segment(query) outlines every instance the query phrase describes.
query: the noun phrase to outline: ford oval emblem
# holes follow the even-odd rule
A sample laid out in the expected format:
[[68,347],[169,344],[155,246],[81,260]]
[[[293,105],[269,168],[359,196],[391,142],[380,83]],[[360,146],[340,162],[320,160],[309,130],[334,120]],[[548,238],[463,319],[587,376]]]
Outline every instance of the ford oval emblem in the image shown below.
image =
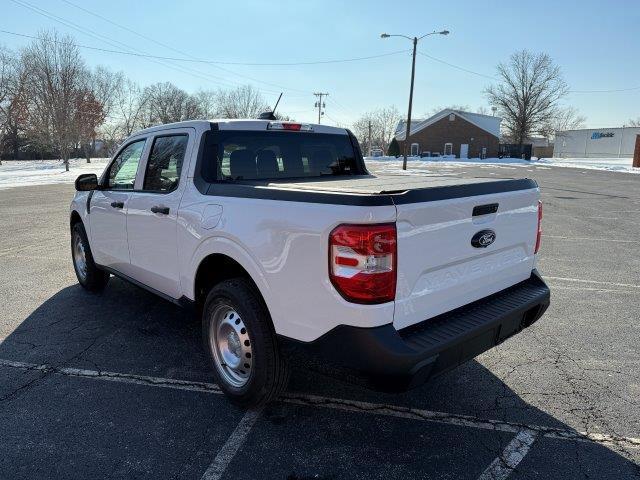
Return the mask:
[[496,233],[492,230],[486,229],[488,230],[482,230],[478,232],[472,237],[471,241],[471,245],[476,248],[486,248],[494,242],[496,238]]

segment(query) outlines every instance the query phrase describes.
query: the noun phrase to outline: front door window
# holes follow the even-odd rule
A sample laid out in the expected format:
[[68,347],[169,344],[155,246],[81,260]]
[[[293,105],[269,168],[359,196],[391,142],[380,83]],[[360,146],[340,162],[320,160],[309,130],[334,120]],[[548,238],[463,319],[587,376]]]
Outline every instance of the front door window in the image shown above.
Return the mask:
[[112,163],[109,168],[107,188],[115,190],[132,190],[134,187],[137,169],[145,144],[145,140],[140,140],[130,144],[122,150]]

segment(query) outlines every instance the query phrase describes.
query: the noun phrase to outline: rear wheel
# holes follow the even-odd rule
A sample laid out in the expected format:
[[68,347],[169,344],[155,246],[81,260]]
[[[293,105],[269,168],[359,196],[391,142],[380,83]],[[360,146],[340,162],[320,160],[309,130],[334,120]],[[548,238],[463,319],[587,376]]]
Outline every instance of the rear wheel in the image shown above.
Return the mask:
[[208,294],[203,309],[203,337],[206,351],[214,367],[214,375],[219,386],[234,403],[244,407],[263,405],[276,397],[283,392],[288,381],[288,370],[285,359],[279,349],[267,310],[251,283],[242,277],[221,282],[212,288]]
[[73,264],[78,281],[82,287],[90,291],[95,292],[103,290],[108,282],[110,274],[98,268],[94,261],[89,245],[85,229],[81,222],[76,222],[71,229],[71,245]]

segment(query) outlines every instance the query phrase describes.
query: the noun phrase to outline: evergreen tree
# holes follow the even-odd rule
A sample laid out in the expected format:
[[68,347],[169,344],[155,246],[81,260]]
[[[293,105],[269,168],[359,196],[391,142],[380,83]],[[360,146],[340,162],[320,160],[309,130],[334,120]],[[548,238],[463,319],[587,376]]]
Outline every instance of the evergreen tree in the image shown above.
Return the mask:
[[393,138],[390,143],[389,146],[387,154],[390,156],[394,156],[396,157],[400,155],[400,148],[396,138]]

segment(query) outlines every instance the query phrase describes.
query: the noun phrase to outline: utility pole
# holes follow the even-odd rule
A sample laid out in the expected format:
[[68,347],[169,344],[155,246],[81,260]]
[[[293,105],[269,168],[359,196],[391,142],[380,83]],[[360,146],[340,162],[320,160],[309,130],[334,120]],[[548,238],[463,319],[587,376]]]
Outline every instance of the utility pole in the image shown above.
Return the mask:
[[407,166],[407,156],[410,145],[410,137],[412,104],[415,72],[416,50],[418,41],[430,35],[447,35],[450,33],[447,29],[442,31],[436,31],[423,35],[420,37],[411,37],[404,35],[391,35],[383,32],[380,36],[382,39],[393,37],[402,37],[411,41],[413,46],[412,65],[411,80],[409,101],[404,148],[403,170],[406,170]]
[[315,104],[315,108],[316,106],[318,109],[318,124],[322,123],[321,122],[321,115],[324,115],[324,113],[321,109],[325,108],[325,104],[322,101],[322,97],[325,96],[325,97],[329,95],[328,93],[315,92],[313,93],[317,98],[318,96],[318,100]]
[[409,139],[411,123],[412,104],[414,84],[415,70],[416,50],[418,39],[417,37],[413,37],[413,47],[412,68],[410,88],[409,104],[408,107],[407,124],[404,147],[403,170],[407,170],[407,159],[408,149],[410,148]]
[[368,156],[371,157],[372,155],[372,124],[370,119],[368,122]]

